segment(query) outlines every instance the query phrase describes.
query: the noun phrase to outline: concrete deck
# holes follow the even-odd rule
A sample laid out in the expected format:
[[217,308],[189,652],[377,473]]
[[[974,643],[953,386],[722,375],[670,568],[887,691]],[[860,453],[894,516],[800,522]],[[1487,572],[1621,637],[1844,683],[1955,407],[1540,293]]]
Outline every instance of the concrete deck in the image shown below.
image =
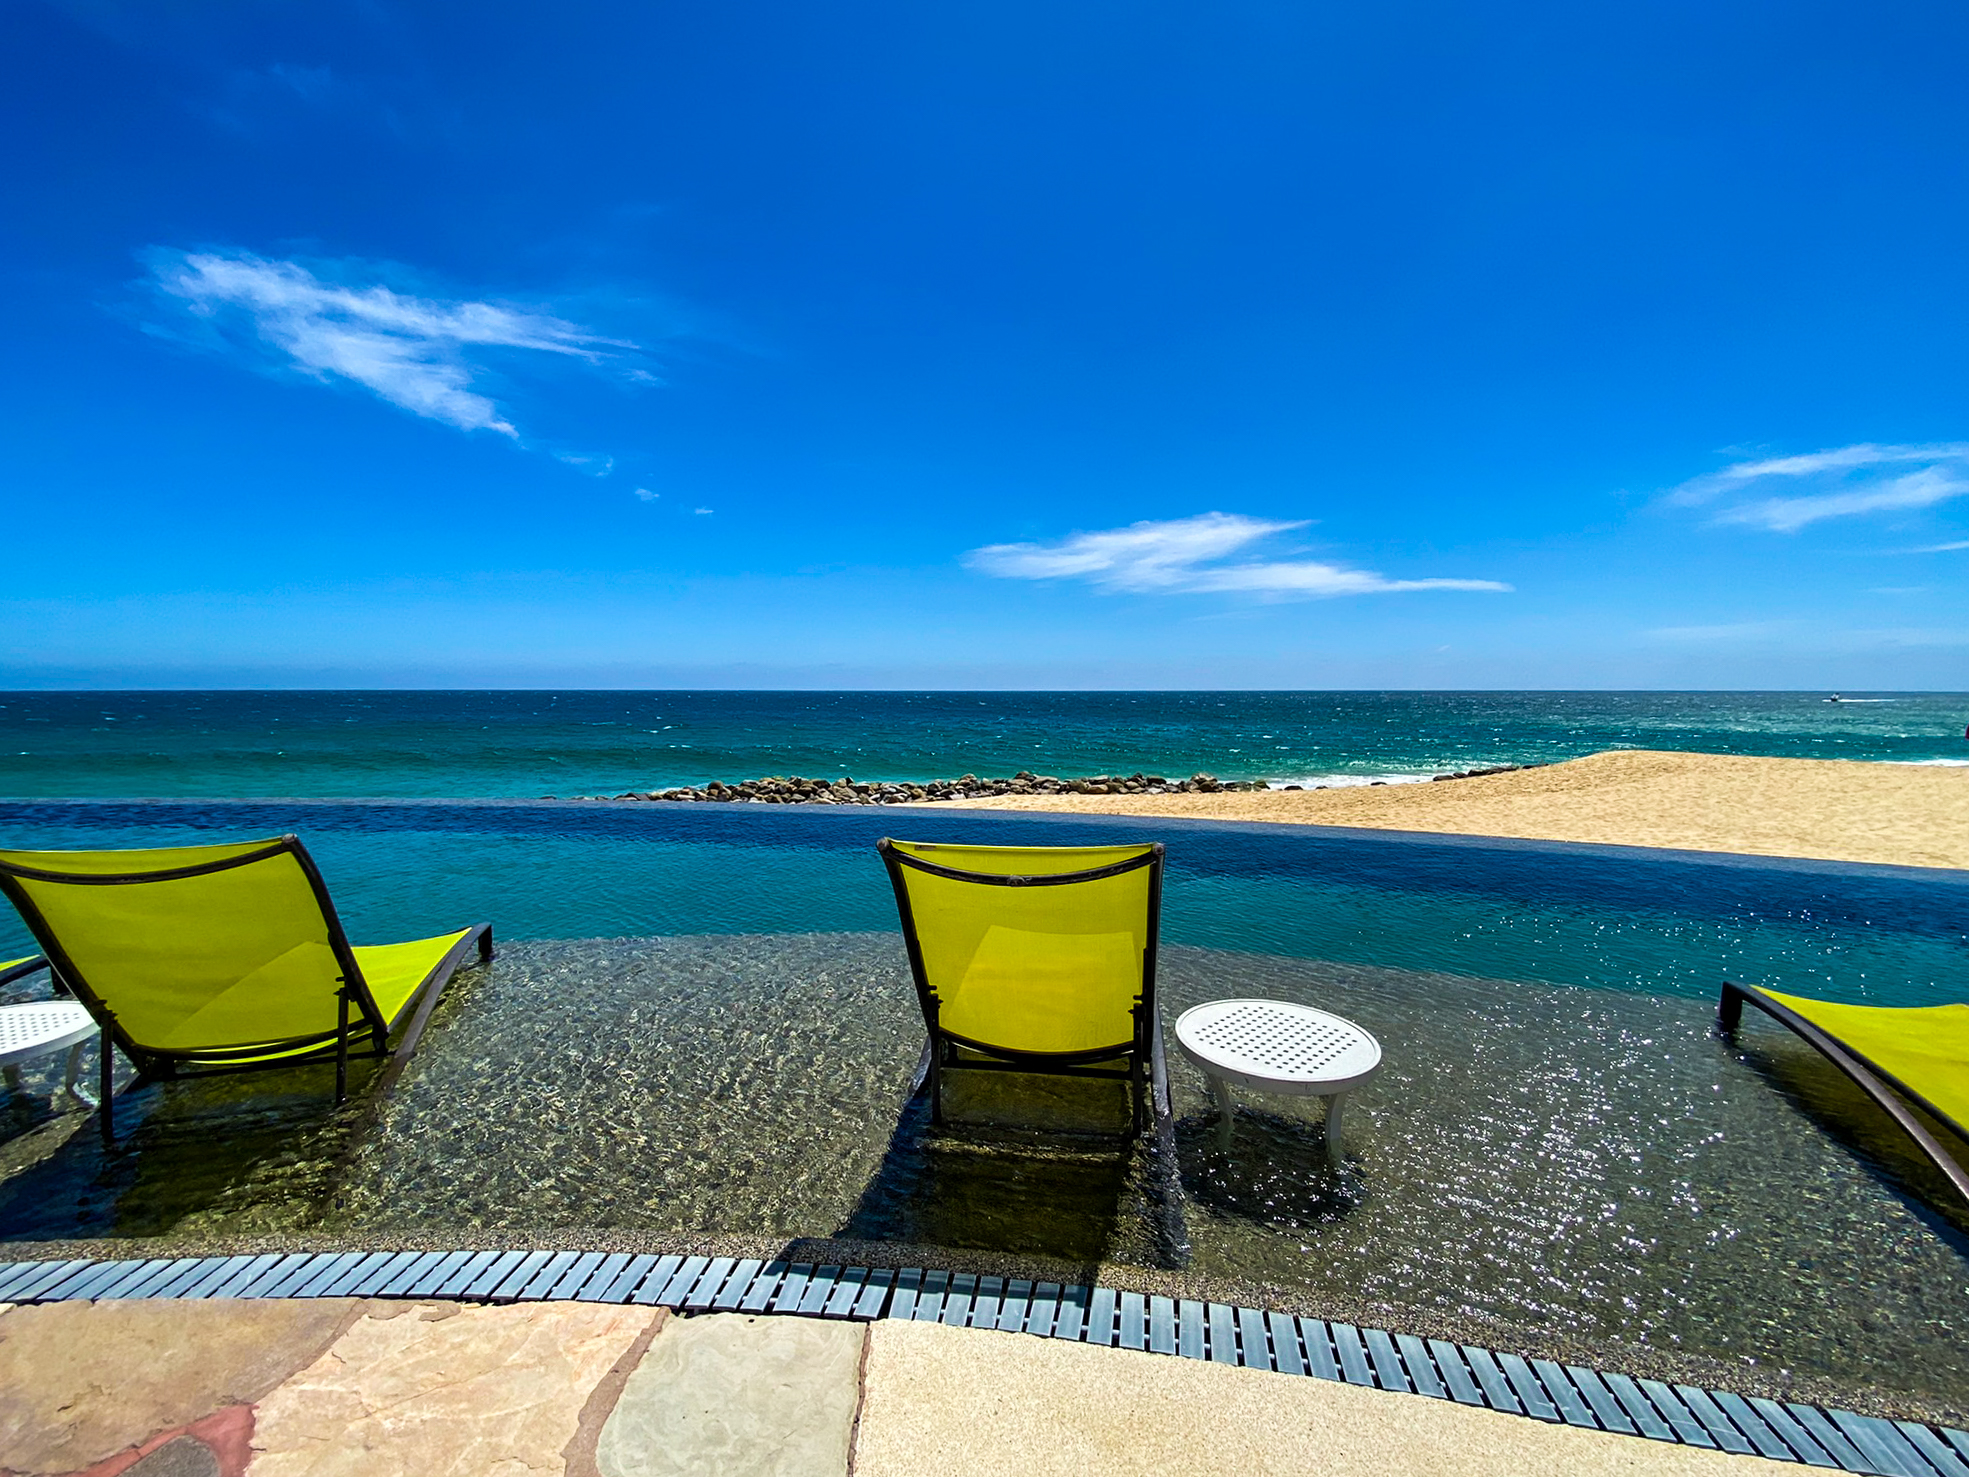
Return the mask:
[[6,1309],[0,1316],[0,1471],[11,1477],[481,1477],[649,1477],[690,1472],[708,1477],[893,1477],[932,1472],[1177,1474],[1217,1472],[1367,1474],[1752,1474],[1785,1464],[1534,1422],[1498,1413],[1322,1381],[1005,1333],[887,1320],[867,1324],[733,1314],[680,1318],[658,1308],[561,1302],[488,1306],[429,1301],[88,1301]]

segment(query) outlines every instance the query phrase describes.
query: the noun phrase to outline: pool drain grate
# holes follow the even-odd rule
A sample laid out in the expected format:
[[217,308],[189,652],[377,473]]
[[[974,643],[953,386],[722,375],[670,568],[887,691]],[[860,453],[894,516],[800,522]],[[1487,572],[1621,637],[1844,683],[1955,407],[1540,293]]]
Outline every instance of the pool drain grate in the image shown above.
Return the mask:
[[0,1304],[143,1298],[429,1297],[494,1302],[568,1299],[661,1306],[684,1312],[731,1311],[863,1320],[895,1318],[1022,1333],[1283,1372],[1484,1407],[1557,1423],[1885,1477],[1969,1477],[1969,1432],[1602,1372],[1485,1348],[1251,1308],[1088,1287],[917,1269],[873,1269],[722,1257],[586,1252],[459,1250],[270,1254],[145,1260],[65,1260],[0,1264]]

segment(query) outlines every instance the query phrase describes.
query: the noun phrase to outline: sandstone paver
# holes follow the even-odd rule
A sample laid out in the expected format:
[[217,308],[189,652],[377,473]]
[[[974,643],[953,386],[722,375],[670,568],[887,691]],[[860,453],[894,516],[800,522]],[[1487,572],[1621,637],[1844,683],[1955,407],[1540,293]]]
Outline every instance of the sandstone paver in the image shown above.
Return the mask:
[[859,1392],[859,1374],[865,1334],[862,1325],[798,1318],[721,1314],[671,1322],[655,1340],[628,1380],[597,1444],[596,1464],[602,1477],[845,1477]]
[[662,1313],[653,1308],[557,1302],[488,1307],[427,1304],[372,1305],[318,1361],[264,1397],[257,1412],[251,1477],[543,1477],[566,1472],[589,1396]]
[[14,1306],[0,1316],[0,1463],[20,1473],[63,1473],[87,1469],[141,1448],[155,1436],[199,1422],[224,1408],[250,1405],[291,1374],[315,1361],[356,1314],[360,1305],[346,1300],[278,1301],[184,1301],[160,1300]]
[[884,1321],[869,1326],[864,1393],[854,1459],[855,1477],[917,1477],[924,1473],[961,1472],[968,1477],[1081,1477],[1087,1473],[1179,1477],[1189,1474],[1358,1474],[1362,1477],[1414,1477],[1452,1472],[1459,1477],[1741,1477],[1798,1470],[1797,1466],[1540,1423],[1439,1401],[1169,1357],[922,1323]]

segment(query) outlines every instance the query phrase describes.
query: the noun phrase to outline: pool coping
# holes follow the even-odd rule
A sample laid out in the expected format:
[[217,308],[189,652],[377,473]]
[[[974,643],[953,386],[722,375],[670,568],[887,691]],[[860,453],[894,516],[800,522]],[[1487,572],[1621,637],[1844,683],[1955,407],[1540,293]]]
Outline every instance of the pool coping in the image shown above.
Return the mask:
[[895,1318],[1026,1334],[1328,1380],[1480,1407],[1550,1423],[1883,1477],[1969,1477],[1969,1431],[1649,1379],[1466,1344],[1237,1305],[1143,1294],[1099,1285],[1069,1285],[919,1268],[868,1268],[722,1256],[587,1251],[455,1250],[296,1252],[172,1258],[66,1259],[0,1263],[0,1305],[136,1299],[186,1300],[348,1297],[505,1303],[561,1300],[663,1307],[685,1315],[717,1312],[801,1316],[866,1322]]

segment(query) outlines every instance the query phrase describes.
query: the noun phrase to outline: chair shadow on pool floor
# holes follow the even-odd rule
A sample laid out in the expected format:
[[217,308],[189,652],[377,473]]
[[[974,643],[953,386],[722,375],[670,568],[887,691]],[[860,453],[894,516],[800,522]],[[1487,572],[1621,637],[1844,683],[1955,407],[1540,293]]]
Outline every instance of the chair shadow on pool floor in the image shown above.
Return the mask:
[[[1804,1044],[1773,1030],[1761,1030],[1730,1050],[1734,1058],[1766,1081],[1799,1111],[1799,1133],[1822,1132],[1845,1149],[1862,1169],[1964,1256],[1969,1256],[1969,1208],[1945,1178],[1880,1107],[1869,1099],[1857,1084]],[[1911,1103],[1908,1107],[1942,1145],[1969,1163],[1961,1138]]]
[[336,1190],[351,1144],[360,1137],[366,1118],[370,1064],[352,1066],[349,1104],[332,1107],[333,1066],[317,1064],[250,1076],[210,1077],[149,1085],[118,1100],[116,1145],[104,1148],[94,1112],[56,1111],[16,1136],[0,1139],[0,1241],[161,1235],[207,1226],[233,1233],[276,1233],[307,1229]]
[[906,1101],[878,1168],[837,1234],[843,1240],[906,1242],[1045,1259],[1093,1269],[1105,1260],[1176,1269],[1186,1263],[1189,1249],[1166,1131],[1127,1138],[1127,1099],[1107,1084],[1006,1073],[945,1086],[945,1124],[933,1125],[928,1091],[919,1089]]

